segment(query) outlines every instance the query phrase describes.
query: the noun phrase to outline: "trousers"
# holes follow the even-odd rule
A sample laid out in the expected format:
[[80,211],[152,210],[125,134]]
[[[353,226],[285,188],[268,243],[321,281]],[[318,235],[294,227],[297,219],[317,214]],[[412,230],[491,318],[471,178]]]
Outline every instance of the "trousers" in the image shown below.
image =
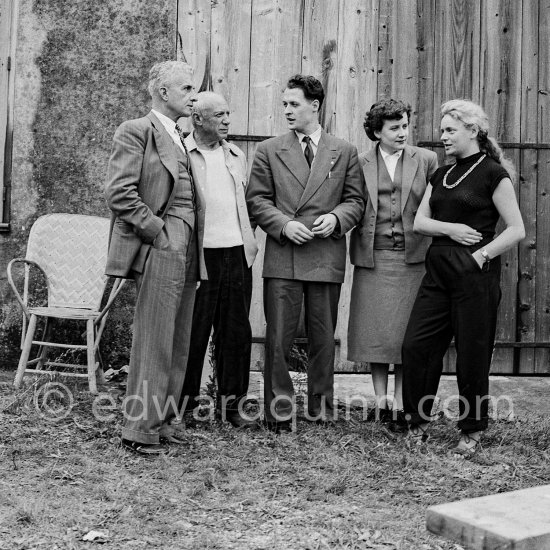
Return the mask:
[[289,360],[290,352],[298,326],[303,302],[305,306],[305,318],[309,347],[308,360],[308,413],[311,418],[327,419],[333,416],[333,394],[335,347],[334,339],[341,285],[337,283],[317,282],[272,278],[264,278],[264,308],[266,319],[266,331],[264,381],[264,413],[267,421],[280,421],[289,420],[293,410],[292,403],[294,392],[292,380],[289,373]]
[[188,363],[183,387],[181,407],[187,410],[195,408],[198,402],[204,360],[211,332],[213,345],[218,399],[217,408],[235,413],[248,392],[252,335],[249,318],[252,289],[252,271],[247,264],[243,245],[229,248],[204,248],[204,256],[209,279],[202,282],[196,294],[193,315]]
[[410,421],[412,425],[429,421],[443,366],[443,358],[453,338],[456,346],[456,369],[459,394],[459,416],[458,427],[465,433],[487,429],[488,420],[489,373],[496,331],[498,305],[501,299],[500,280],[500,258],[491,259],[488,269],[481,270],[468,247],[443,245],[439,246],[431,245],[426,257],[426,272],[417,295],[406,330],[402,348],[404,412],[410,415]]
[[176,217],[166,215],[164,228],[151,249],[146,261],[143,273],[135,275],[137,292],[134,317],[132,345],[125,401],[123,405],[124,420],[121,436],[125,439],[147,444],[159,443],[159,430],[179,413],[177,409],[184,378],[188,352],[191,322],[198,270],[196,234],[187,223]]

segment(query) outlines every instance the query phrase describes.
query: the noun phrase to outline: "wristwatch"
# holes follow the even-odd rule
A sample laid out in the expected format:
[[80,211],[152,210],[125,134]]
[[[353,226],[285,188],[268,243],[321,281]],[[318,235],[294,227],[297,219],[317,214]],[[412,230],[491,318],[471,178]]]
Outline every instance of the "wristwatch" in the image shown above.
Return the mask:
[[480,250],[480,253],[483,258],[485,263],[489,262],[491,258],[490,257],[486,249],[485,248]]
[[483,257],[484,261],[483,265],[481,267],[482,271],[487,272],[489,271],[490,265],[490,257],[486,249],[481,249],[480,252],[481,256]]

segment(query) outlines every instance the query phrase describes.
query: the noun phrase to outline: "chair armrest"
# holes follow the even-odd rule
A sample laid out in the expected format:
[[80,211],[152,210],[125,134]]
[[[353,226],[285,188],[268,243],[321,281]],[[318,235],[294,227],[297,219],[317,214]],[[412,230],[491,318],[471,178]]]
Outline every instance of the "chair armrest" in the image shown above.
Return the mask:
[[35,262],[28,260],[24,258],[15,258],[8,263],[7,270],[7,275],[8,281],[25,315],[28,319],[30,316],[26,303],[21,296],[14,283],[12,273],[12,266],[16,263],[24,263],[35,267],[42,273],[46,280],[46,282],[48,281],[47,276],[43,269]]

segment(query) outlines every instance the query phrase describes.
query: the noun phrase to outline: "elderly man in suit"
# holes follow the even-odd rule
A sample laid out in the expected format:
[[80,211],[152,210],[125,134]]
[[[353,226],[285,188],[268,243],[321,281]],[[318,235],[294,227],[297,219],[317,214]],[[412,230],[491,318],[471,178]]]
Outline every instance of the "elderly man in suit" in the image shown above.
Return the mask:
[[194,297],[198,277],[206,278],[206,270],[201,248],[204,217],[200,192],[194,185],[190,164],[177,121],[181,117],[190,117],[194,90],[191,66],[179,61],[166,61],[153,66],[150,72],[148,89],[152,99],[152,110],[144,117],[124,122],[115,132],[112,153],[109,163],[106,197],[113,214],[113,223],[106,272],[110,276],[135,278],[137,291],[134,321],[134,329],[126,398],[123,404],[124,420],[122,435],[123,445],[141,454],[158,454],[164,452],[163,439],[173,443],[183,442],[170,422],[175,417],[185,374]]
[[265,425],[276,432],[290,431],[293,411],[293,387],[288,368],[289,355],[304,301],[309,350],[307,419],[323,423],[333,421],[333,378],[335,353],[334,338],[341,285],[344,279],[346,256],[345,234],[360,220],[364,210],[364,183],[355,146],[325,133],[319,123],[319,111],[325,96],[321,83],[312,76],[297,75],[289,80],[283,94],[284,112],[290,131],[284,135],[267,140],[259,145],[253,162],[247,194],[249,211],[257,223],[267,234],[263,271],[264,283],[264,308],[267,322],[266,331],[264,383]]
[[206,201],[205,211],[204,254],[208,277],[197,291],[193,316],[190,350],[182,396],[184,407],[189,410],[197,405],[204,359],[212,327],[217,387],[217,410],[221,417],[237,428],[249,427],[251,423],[240,413],[248,391],[252,336],[249,318],[252,289],[252,266],[258,249],[246,206],[245,195],[248,174],[245,155],[238,147],[226,141],[230,122],[230,112],[226,100],[218,94],[211,92],[202,92],[196,95],[192,115],[193,131],[185,139],[198,186]]

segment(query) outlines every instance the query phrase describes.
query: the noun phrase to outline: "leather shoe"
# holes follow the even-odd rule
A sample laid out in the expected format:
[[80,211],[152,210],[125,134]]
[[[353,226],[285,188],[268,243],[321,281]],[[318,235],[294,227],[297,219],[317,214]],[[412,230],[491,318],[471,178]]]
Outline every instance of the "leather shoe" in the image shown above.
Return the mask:
[[336,419],[327,417],[326,418],[318,417],[314,414],[308,413],[308,415],[300,417],[300,420],[303,420],[310,424],[313,424],[325,427],[332,427],[336,425]]
[[122,446],[138,454],[146,456],[152,456],[164,454],[166,453],[166,449],[163,445],[157,444],[147,444],[125,439],[122,439]]
[[182,444],[187,442],[185,438],[185,424],[181,423],[174,423],[162,425],[159,431],[159,435],[161,443]]
[[392,420],[393,412],[391,409],[384,408],[379,410],[379,419],[380,423],[385,424],[389,424]]
[[392,415],[392,410],[386,408],[376,409],[378,408],[373,408],[368,411],[365,420],[367,422],[377,422],[385,424],[390,422]]
[[403,410],[392,411],[392,418],[388,426],[391,431],[395,433],[403,433],[407,432],[408,428],[408,421],[406,416]]
[[247,418],[242,417],[238,412],[233,414],[226,414],[226,421],[231,424],[234,428],[241,429],[252,429],[258,426],[256,422]]
[[314,421],[314,423],[320,426],[325,427],[334,427],[336,426],[336,422],[335,420],[331,418],[327,418],[323,419],[324,418],[319,418]]
[[187,442],[184,438],[182,433],[180,433],[174,432],[174,433],[162,435],[160,436],[160,440],[164,443],[180,445],[187,443]]
[[265,419],[263,421],[263,425],[267,430],[272,432],[277,435],[283,433],[292,433],[292,427],[290,421],[269,421]]

